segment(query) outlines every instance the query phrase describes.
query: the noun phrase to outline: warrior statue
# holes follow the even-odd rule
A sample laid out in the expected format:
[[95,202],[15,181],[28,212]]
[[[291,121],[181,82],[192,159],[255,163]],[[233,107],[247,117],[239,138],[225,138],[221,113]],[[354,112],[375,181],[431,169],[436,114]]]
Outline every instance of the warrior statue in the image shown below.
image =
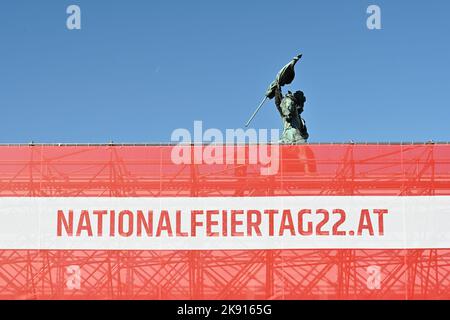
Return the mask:
[[285,144],[302,144],[306,143],[309,136],[304,119],[302,119],[301,115],[303,111],[306,100],[304,93],[300,91],[293,93],[289,91],[284,97],[281,88],[286,85],[292,83],[295,77],[295,64],[301,59],[302,55],[298,55],[278,73],[275,81],[273,81],[266,93],[264,99],[247,123],[246,127],[248,126],[267,99],[275,99],[275,104],[283,122],[284,129],[280,143]]
[[283,121],[283,125],[284,127],[282,136],[280,142],[282,144],[306,144],[309,136],[305,122],[301,115],[303,112],[304,106],[306,99],[303,92],[299,91],[292,93],[289,91],[283,98],[281,87],[277,87],[275,90],[275,104],[280,115]]

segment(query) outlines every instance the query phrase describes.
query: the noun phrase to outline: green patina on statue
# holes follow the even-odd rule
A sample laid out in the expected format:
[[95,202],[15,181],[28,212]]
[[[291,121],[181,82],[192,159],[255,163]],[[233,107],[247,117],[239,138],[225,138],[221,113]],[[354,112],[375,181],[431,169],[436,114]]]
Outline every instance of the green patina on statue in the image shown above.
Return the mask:
[[290,92],[283,96],[282,87],[292,83],[295,77],[295,64],[301,59],[302,55],[298,55],[289,63],[281,69],[276,78],[269,87],[265,95],[264,99],[248,121],[246,127],[248,126],[267,99],[275,99],[275,104],[283,122],[283,133],[280,142],[282,144],[306,144],[309,136],[305,122],[301,115],[304,109],[304,105],[306,101],[306,97],[302,91],[298,91],[294,93]]
[[305,122],[301,115],[303,111],[306,98],[303,92],[299,91],[292,93],[290,91],[283,97],[280,86],[275,91],[275,104],[283,121],[283,132],[280,143],[285,144],[302,144],[306,143],[309,136]]

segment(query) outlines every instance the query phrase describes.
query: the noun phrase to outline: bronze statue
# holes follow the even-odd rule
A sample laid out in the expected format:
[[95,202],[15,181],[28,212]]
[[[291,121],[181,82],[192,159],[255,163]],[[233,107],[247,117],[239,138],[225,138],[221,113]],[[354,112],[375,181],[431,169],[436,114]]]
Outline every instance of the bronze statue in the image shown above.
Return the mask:
[[304,94],[301,90],[294,93],[289,91],[284,97],[281,88],[284,86],[292,83],[295,77],[295,64],[301,59],[302,55],[298,55],[289,63],[283,67],[267,90],[264,99],[253,114],[245,126],[247,127],[259,111],[267,99],[275,99],[275,104],[282,118],[284,127],[282,137],[279,143],[286,144],[301,144],[306,143],[309,136],[304,119],[301,117],[306,99]]
[[306,97],[302,91],[298,91],[294,93],[289,91],[283,98],[283,96],[280,85],[275,90],[275,104],[280,115],[283,121],[283,132],[280,143],[285,144],[302,144],[306,143],[309,136],[305,122],[301,115],[304,109],[304,105],[306,101]]

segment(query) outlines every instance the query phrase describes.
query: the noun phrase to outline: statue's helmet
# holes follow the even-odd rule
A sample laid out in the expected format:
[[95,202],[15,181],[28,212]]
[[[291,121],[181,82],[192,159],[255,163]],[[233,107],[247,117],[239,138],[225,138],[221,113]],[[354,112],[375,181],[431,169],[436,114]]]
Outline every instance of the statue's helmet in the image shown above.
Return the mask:
[[293,95],[297,102],[301,105],[305,103],[306,102],[306,98],[303,92],[301,91],[296,91]]

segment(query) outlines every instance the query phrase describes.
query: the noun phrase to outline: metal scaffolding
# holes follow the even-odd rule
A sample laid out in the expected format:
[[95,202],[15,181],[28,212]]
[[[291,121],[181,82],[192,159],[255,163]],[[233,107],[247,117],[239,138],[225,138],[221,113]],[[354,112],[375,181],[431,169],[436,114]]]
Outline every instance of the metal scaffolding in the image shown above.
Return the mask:
[[[74,251],[24,250],[0,250],[0,298],[7,299],[450,299],[450,245],[448,249],[398,250],[291,250],[203,251],[132,251],[78,250]],[[175,165],[171,159],[172,146],[140,145],[58,145],[0,146],[0,197],[110,197],[166,197],[170,196],[211,197],[335,195],[390,195],[394,196],[415,195],[450,195],[450,144],[369,144],[365,145],[345,144],[325,144],[302,146],[281,146],[280,169],[277,174],[266,176],[260,174],[261,164],[193,164]],[[248,146],[229,146],[226,148],[248,148]],[[74,274],[79,276],[79,284],[74,279]],[[371,270],[379,270],[379,275],[373,274]],[[203,146],[191,146],[192,150]]]

